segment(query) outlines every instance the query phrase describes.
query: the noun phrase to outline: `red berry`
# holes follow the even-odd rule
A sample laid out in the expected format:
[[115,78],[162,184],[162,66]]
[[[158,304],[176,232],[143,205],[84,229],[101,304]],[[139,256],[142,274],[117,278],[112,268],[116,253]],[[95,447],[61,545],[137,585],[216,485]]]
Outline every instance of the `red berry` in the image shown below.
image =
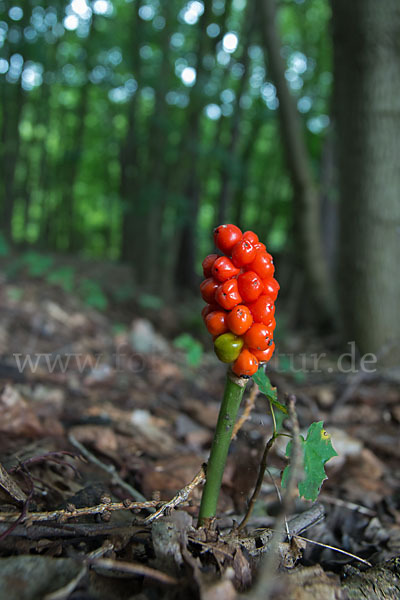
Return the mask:
[[268,328],[269,329],[270,329],[273,333],[276,327],[276,322],[275,318],[270,318],[272,319],[265,323],[265,324]]
[[230,311],[227,316],[227,324],[230,330],[236,335],[243,335],[251,326],[253,322],[253,318],[250,311],[246,305],[239,304]]
[[203,319],[204,320],[209,313],[214,311],[215,310],[219,310],[220,308],[218,305],[206,304],[203,308],[201,312],[201,315]]
[[271,331],[262,323],[254,323],[246,333],[244,337],[244,341],[247,347],[251,350],[266,350],[270,345],[273,336]]
[[210,313],[205,317],[205,322],[207,329],[212,336],[218,336],[225,333],[229,330],[227,323],[227,313],[223,311],[214,311]]
[[251,351],[260,363],[264,362],[268,362],[271,358],[275,349],[275,344],[273,341],[270,346],[265,350],[262,351],[258,350],[253,350]]
[[216,247],[220,249],[224,254],[229,254],[234,245],[242,238],[242,233],[240,229],[236,226],[232,224],[225,224],[217,227],[214,231],[214,240]]
[[254,246],[258,252],[261,251],[266,252],[266,248],[265,244],[259,242],[255,244],[254,245]]
[[223,256],[216,259],[213,265],[212,270],[212,274],[215,279],[220,282],[223,282],[234,277],[239,274],[240,270],[234,266],[232,262],[228,257]]
[[256,252],[256,255],[253,261],[246,267],[247,269],[255,272],[261,279],[265,279],[273,276],[275,270],[273,264],[272,257],[269,253],[265,252]]
[[232,261],[236,267],[241,267],[247,265],[252,262],[255,258],[257,253],[252,243],[248,240],[242,239],[232,249]]
[[216,254],[211,254],[207,256],[206,256],[202,263],[203,271],[205,279],[206,278],[208,278],[212,276],[212,268],[214,263],[218,257],[218,255]]
[[261,280],[255,272],[251,271],[247,271],[247,272],[240,274],[237,279],[239,292],[244,302],[254,302],[260,296],[263,291],[263,284]]
[[258,369],[258,361],[256,357],[248,349],[243,349],[236,360],[233,365],[232,369],[234,373],[238,376],[246,376],[250,377],[256,373]]
[[219,285],[217,281],[212,278],[208,278],[203,281],[200,285],[200,289],[202,297],[207,303],[211,304],[215,302],[215,293]]
[[250,241],[253,245],[257,244],[259,243],[259,239],[257,235],[254,232],[250,231],[246,231],[243,235],[242,239]]
[[[263,288],[264,286],[263,294],[267,296],[270,300],[272,303],[276,300],[280,286],[276,279],[272,278],[268,278],[263,281]],[[240,291],[240,287],[239,285],[239,289]]]
[[219,285],[215,293],[215,299],[223,308],[230,311],[233,307],[242,302],[242,300],[238,290],[237,279],[231,279]]
[[253,316],[254,321],[257,323],[264,323],[266,326],[272,320],[275,312],[275,306],[266,295],[261,295],[255,302],[247,304]]

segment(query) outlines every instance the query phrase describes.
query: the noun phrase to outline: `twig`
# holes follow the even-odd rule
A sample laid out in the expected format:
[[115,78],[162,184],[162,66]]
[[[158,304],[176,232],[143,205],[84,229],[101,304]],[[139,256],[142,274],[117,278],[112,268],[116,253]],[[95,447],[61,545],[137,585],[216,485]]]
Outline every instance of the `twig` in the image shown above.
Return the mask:
[[11,534],[18,524],[22,523],[25,519],[29,508],[29,505],[32,499],[34,490],[34,484],[32,479],[29,473],[26,469],[23,469],[22,472],[25,478],[28,482],[30,487],[29,493],[24,502],[20,513],[13,524],[5,531],[4,531],[0,537],[0,541],[4,540],[7,536]]
[[265,472],[266,468],[268,455],[270,450],[271,449],[276,438],[275,432],[268,441],[265,447],[259,469],[256,485],[252,495],[249,501],[246,513],[244,517],[240,523],[238,527],[239,531],[243,529],[247,523],[252,513],[254,506],[259,494],[262,487]]
[[205,481],[205,470],[203,466],[195,476],[190,483],[180,490],[177,493],[171,500],[162,504],[155,512],[144,519],[140,524],[146,525],[153,522],[159,518],[164,514],[169,512],[181,503],[186,501],[193,489]]
[[128,492],[133,498],[139,502],[145,502],[146,498],[139,492],[134,488],[122,479],[117,472],[115,466],[111,464],[107,465],[101,461],[76,439],[73,434],[69,434],[68,438],[71,444],[77,448],[81,454],[91,462],[99,467],[103,470],[112,475],[113,481]]
[[89,564],[104,569],[123,572],[135,575],[142,575],[156,580],[162,583],[174,585],[178,583],[177,579],[155,569],[146,566],[140,563],[133,563],[103,558],[89,561]]
[[74,458],[79,458],[78,454],[67,451],[53,451],[55,452],[50,452],[40,455],[34,456],[26,460],[21,462],[17,465],[11,468],[9,472],[11,473],[15,473],[21,470],[21,468],[26,468],[39,463],[44,462],[49,460],[68,467],[72,469],[77,476],[80,477],[79,471],[71,464],[67,462],[61,460],[60,457],[64,456],[68,456]]
[[339,506],[364,514],[371,517],[374,517],[378,514],[374,511],[363,506],[349,501],[342,500],[339,498],[335,498],[330,496],[326,494],[320,494],[319,499],[320,501]]
[[3,466],[0,462],[0,488],[8,493],[9,496],[16,502],[21,503],[25,502],[27,498],[26,494],[22,491],[18,485]]
[[330,549],[332,550],[348,556],[355,559],[360,562],[370,567],[374,566],[373,565],[365,559],[336,547],[312,540],[296,534],[292,534],[292,536],[313,544]]
[[253,385],[248,396],[246,400],[245,406],[242,414],[234,426],[231,439],[234,440],[236,437],[239,431],[247,420],[249,419],[251,411],[254,407],[257,396],[259,391],[257,384],[253,381]]
[[62,509],[51,511],[33,512],[25,514],[23,518],[17,517],[15,512],[0,512],[0,522],[16,522],[20,523],[27,522],[31,523],[49,521],[56,521],[60,523],[65,523],[68,519],[91,515],[102,515],[121,510],[137,510],[153,508],[159,505],[159,501],[155,500],[154,501],[134,502],[128,500],[121,502],[102,503],[94,506],[78,508],[71,507],[68,509]]

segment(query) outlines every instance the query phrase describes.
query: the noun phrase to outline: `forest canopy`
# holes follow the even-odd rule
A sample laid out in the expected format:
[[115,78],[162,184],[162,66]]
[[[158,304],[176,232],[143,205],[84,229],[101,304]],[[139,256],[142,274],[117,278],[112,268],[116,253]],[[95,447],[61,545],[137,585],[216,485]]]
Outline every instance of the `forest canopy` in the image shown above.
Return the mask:
[[122,261],[132,266],[137,284],[167,296],[177,289],[196,290],[201,277],[201,258],[212,250],[210,230],[222,222],[232,222],[244,229],[255,229],[277,259],[283,299],[290,297],[302,315],[309,300],[319,323],[334,323],[343,312],[349,334],[366,349],[378,349],[391,335],[400,290],[396,270],[400,253],[396,228],[400,221],[398,198],[400,183],[393,157],[398,155],[398,104],[399,14],[392,0],[381,3],[316,0],[170,0],[124,0],[20,1],[0,0],[1,176],[2,245]]

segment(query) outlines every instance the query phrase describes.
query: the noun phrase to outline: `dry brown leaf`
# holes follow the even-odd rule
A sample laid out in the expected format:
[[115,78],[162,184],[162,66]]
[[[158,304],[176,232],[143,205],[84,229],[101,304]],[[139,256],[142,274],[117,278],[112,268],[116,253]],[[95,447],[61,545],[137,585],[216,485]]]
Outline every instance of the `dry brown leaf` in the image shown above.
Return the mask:
[[0,432],[19,436],[34,437],[43,435],[44,431],[42,426],[31,406],[21,395],[17,389],[10,385],[6,385],[1,394],[0,399]]

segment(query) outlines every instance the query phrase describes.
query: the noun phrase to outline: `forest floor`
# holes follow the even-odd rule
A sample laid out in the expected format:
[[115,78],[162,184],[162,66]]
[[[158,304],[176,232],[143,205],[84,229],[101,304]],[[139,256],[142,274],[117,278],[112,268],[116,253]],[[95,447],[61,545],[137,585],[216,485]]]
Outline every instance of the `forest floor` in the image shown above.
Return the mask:
[[[4,279],[1,287],[0,352],[0,524],[0,599],[115,599],[200,598],[204,600],[270,597],[257,587],[258,565],[271,568],[268,529],[275,526],[280,504],[276,489],[285,463],[285,444],[276,443],[268,457],[268,471],[244,537],[228,535],[244,514],[254,486],[265,443],[273,429],[265,398],[259,394],[231,449],[223,482],[216,529],[208,533],[195,529],[201,490],[201,466],[207,459],[223,389],[225,368],[207,351],[195,367],[188,364],[187,354],[153,328],[140,311],[114,308],[101,312],[87,306],[80,298],[42,280],[16,277],[11,283]],[[306,431],[310,422],[323,420],[338,455],[327,464],[327,476],[315,509],[326,516],[302,534],[322,546],[293,537],[280,547],[280,576],[273,581],[274,598],[400,598],[400,575],[396,559],[400,554],[400,392],[398,382],[384,374],[338,373],[336,356],[331,352],[318,372],[297,373],[274,362],[269,374],[282,402],[293,393],[300,427]],[[313,522],[311,503],[297,499],[287,520],[303,514],[305,526]],[[362,561],[325,546],[333,546],[379,567],[377,572]],[[296,347],[309,351],[310,343],[298,342]],[[253,396],[250,384],[244,406]],[[22,364],[29,356],[34,368]],[[287,334],[287,347],[294,343]]]

